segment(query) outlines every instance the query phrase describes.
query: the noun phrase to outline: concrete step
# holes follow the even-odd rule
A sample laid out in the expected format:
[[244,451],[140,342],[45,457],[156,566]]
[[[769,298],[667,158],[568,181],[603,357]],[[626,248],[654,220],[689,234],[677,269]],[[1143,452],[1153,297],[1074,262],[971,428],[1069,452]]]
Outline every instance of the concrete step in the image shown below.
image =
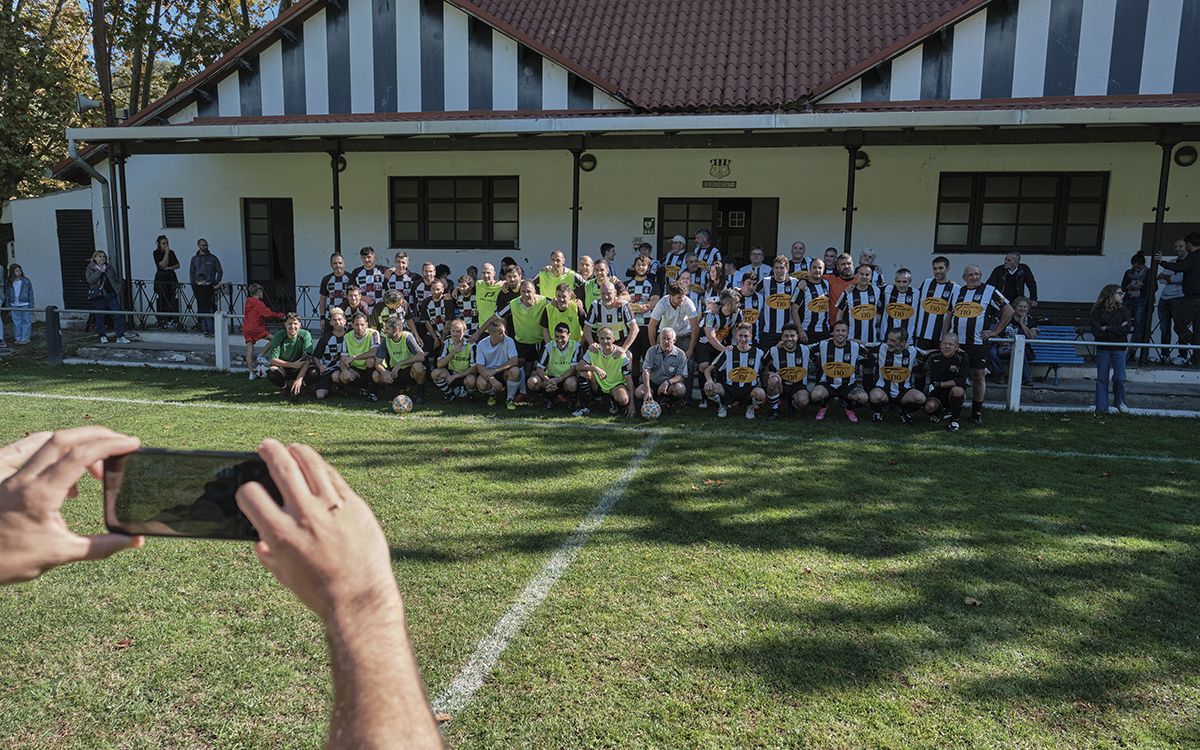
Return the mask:
[[[1143,382],[1126,380],[1126,403],[1133,408],[1200,412],[1200,384]],[[1096,384],[1093,370],[1091,378],[1060,378],[1058,384],[1037,382],[1022,389],[1022,405],[1067,406],[1083,406],[1094,405]],[[986,401],[991,404],[1003,404],[1007,402],[1007,386],[989,383]]]
[[[73,358],[95,363],[136,364],[167,367],[185,365],[215,368],[216,359],[212,340],[200,337],[208,346],[190,347],[186,342],[182,345],[168,342],[132,342],[128,344],[89,344],[78,347]],[[235,370],[244,368],[244,346],[239,342],[237,346],[230,346],[230,363]]]

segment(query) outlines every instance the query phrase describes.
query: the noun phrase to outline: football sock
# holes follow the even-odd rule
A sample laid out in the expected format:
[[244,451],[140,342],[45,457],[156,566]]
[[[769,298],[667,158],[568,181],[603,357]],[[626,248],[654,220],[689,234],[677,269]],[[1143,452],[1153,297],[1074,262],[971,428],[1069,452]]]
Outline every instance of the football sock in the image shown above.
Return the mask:
[[434,383],[438,388],[444,395],[451,395],[451,388],[449,384],[448,380],[434,380]]
[[520,385],[520,381],[508,380],[506,378],[505,383],[506,383],[507,399],[511,401],[515,399]]

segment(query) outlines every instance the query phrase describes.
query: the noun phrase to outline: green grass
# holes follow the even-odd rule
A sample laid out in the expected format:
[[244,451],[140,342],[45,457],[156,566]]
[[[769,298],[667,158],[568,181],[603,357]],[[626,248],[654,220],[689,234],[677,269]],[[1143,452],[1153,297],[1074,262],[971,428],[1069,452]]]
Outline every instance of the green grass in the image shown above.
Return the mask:
[[[514,416],[475,405],[428,406],[403,419],[353,400],[290,408],[261,385],[228,375],[119,368],[52,368],[12,359],[0,364],[0,390],[233,405],[224,409],[0,396],[0,441],[34,430],[97,422],[137,434],[149,445],[250,450],[264,435],[307,442],[328,456],[375,507],[393,547],[395,570],[407,600],[413,641],[432,695],[447,685],[523,587],[624,469],[651,429],[665,434],[615,509],[513,643],[473,703],[446,725],[447,738],[458,747],[808,747],[827,748],[1194,747],[1200,740],[1200,516],[1192,421],[988,413],[988,427],[949,435],[942,430],[793,420],[771,424],[693,414],[658,425],[595,417],[582,423],[523,407]],[[322,741],[330,692],[320,624],[270,578],[243,543],[155,540],[104,564],[62,568],[30,584],[0,590],[0,747],[312,747]],[[64,506],[73,527],[99,530],[99,487],[86,479],[81,498]],[[1192,458],[1170,463],[1052,455],[1053,450]]]

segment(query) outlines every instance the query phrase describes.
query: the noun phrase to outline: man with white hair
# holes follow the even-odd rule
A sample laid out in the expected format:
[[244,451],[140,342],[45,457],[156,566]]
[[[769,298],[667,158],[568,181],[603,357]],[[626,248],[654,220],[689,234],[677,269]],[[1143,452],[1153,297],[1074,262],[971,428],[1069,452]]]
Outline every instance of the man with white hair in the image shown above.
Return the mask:
[[696,232],[694,237],[696,244],[693,252],[696,254],[700,270],[705,272],[711,264],[722,262],[722,257],[720,250],[712,245],[710,230],[705,229],[701,229]]
[[810,264],[810,260],[806,255],[806,246],[804,242],[798,240],[792,243],[791,250],[791,276],[798,281],[802,281],[808,279],[808,269]]
[[883,289],[886,285],[886,281],[877,262],[877,253],[871,248],[865,248],[860,252],[859,265],[869,265],[872,269],[872,277],[871,284],[878,289]]
[[[962,349],[967,353],[972,384],[972,399],[971,422],[976,425],[982,425],[982,411],[986,385],[986,340],[1000,334],[1014,315],[1014,310],[1003,295],[992,285],[983,283],[981,269],[976,265],[968,265],[964,268],[963,279],[966,285],[956,288],[949,309],[948,330],[956,334]],[[986,320],[993,315],[998,315],[999,321],[991,328],[986,328]]]
[[676,334],[674,329],[668,326],[662,328],[658,334],[657,345],[650,348],[645,355],[641,375],[641,382],[636,391],[636,396],[639,400],[651,402],[659,401],[664,410],[670,410],[675,400],[684,399],[687,394],[688,370],[688,355],[675,344]]

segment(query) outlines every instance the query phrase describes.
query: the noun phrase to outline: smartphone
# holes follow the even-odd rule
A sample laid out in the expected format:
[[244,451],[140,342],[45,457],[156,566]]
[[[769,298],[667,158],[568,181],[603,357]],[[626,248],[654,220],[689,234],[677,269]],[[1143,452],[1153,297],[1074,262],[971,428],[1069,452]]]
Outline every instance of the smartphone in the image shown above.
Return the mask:
[[127,534],[237,540],[259,540],[258,532],[237,507],[235,493],[246,482],[258,482],[282,506],[282,498],[261,458],[255,453],[209,451],[184,451],[143,447],[132,453],[105,459],[103,477],[106,526],[110,531]]

